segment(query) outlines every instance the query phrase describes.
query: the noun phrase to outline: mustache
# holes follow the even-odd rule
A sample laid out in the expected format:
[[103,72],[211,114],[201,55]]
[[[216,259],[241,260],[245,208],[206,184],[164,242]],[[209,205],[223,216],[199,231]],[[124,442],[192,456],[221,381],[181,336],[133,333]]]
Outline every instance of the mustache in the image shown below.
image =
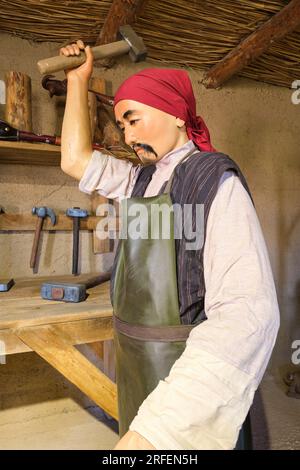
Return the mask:
[[133,149],[135,152],[139,149],[142,149],[149,153],[153,153],[156,157],[158,156],[154,149],[150,146],[146,144],[138,143],[134,145],[133,144]]

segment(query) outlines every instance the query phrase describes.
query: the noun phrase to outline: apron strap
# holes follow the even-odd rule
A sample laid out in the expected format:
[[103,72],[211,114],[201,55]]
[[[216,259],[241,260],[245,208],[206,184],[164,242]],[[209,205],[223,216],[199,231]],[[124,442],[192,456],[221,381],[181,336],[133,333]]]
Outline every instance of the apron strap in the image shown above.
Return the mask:
[[168,342],[186,341],[191,331],[198,324],[188,325],[162,326],[154,327],[156,326],[147,326],[132,324],[123,321],[114,315],[113,318],[114,326],[117,331],[131,338],[143,341]]
[[191,149],[187,154],[182,157],[182,158],[175,167],[169,179],[163,192],[163,194],[168,194],[170,193],[175,171],[178,165],[188,158],[193,154],[196,152],[200,152],[198,148]]

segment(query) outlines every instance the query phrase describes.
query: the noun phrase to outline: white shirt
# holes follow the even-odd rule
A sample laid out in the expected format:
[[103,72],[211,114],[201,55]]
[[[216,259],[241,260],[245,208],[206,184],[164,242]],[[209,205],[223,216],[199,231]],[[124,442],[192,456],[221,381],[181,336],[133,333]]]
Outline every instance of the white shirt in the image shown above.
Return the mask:
[[[276,338],[279,326],[279,311],[274,283],[267,250],[257,215],[250,198],[239,179],[234,173],[226,172],[223,176],[208,216],[206,239],[204,249],[205,305],[206,321],[193,329],[187,341],[186,349],[173,366],[168,377],[159,384],[143,403],[129,429],[138,432],[157,449],[233,449],[241,427],[252,403],[254,394],[266,369]],[[80,190],[89,193],[95,190],[106,197],[120,199],[130,196],[140,168],[128,162],[109,157],[95,151],[79,184]],[[144,196],[156,195],[163,183],[168,179],[179,160],[195,145],[190,141],[182,147],[166,155],[156,166],[156,170]]]

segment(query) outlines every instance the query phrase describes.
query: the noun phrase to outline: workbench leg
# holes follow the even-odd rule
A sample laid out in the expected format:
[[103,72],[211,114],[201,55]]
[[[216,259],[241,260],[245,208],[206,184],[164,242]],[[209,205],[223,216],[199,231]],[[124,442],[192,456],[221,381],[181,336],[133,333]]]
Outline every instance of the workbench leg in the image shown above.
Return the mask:
[[[108,377],[114,382],[116,382],[115,358],[115,353],[114,342],[113,340],[107,340],[103,342],[103,371],[107,377]],[[111,420],[111,416],[109,416],[106,412],[105,414],[107,419]]]
[[107,340],[103,342],[103,359],[104,363],[103,370],[106,376],[110,378],[113,382],[116,382],[115,355],[115,353],[114,340]]
[[17,329],[15,333],[23,342],[55,368],[90,398],[109,415],[118,420],[117,401],[117,389],[115,384],[103,373],[98,369],[75,348],[72,343],[72,339],[64,332],[60,330],[59,325],[47,325],[35,327],[30,327]]

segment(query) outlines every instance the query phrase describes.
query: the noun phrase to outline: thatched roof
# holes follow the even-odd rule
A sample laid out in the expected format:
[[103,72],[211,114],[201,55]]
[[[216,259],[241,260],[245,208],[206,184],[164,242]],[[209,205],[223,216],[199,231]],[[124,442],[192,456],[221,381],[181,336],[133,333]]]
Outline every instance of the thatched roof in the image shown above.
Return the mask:
[[[206,70],[218,62],[245,38],[290,2],[286,0],[242,0],[238,2],[234,0],[171,0],[149,0],[137,23],[133,25],[136,32],[142,36],[148,49],[148,57],[162,64],[190,67],[197,69]],[[14,0],[4,1],[0,0],[0,31],[36,41],[52,41],[67,43],[75,39],[82,38],[85,42],[94,44],[98,36],[111,4],[111,0]],[[273,84],[290,87],[293,81],[300,78],[300,27],[272,45],[269,49],[249,66],[243,69],[240,75]]]

